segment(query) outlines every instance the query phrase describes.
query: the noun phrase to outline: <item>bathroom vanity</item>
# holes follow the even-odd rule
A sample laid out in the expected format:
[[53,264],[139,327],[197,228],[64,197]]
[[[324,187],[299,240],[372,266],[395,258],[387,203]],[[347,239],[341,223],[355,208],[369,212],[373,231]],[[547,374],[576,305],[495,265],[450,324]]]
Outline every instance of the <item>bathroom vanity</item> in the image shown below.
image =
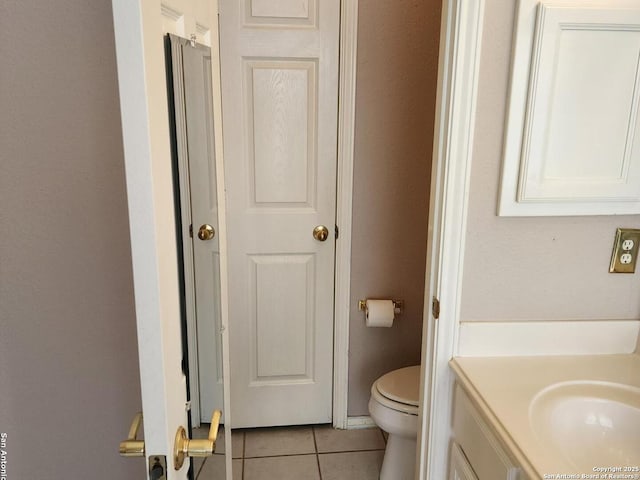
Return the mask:
[[519,480],[520,469],[513,456],[508,454],[509,450],[499,438],[489,422],[485,420],[480,412],[460,385],[456,385],[454,397],[453,424],[453,441],[451,446],[450,463],[450,480],[469,480],[490,479]]
[[456,375],[452,424],[453,436],[451,444],[449,480],[528,480],[566,478],[640,478],[640,356],[632,354],[620,355],[533,357],[461,357],[451,360],[450,365]]

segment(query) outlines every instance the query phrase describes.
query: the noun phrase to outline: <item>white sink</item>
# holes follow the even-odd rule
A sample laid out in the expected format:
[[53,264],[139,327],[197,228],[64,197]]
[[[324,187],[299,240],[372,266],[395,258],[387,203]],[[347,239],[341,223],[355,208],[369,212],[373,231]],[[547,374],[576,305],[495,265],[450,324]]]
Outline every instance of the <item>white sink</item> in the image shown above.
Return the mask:
[[640,465],[640,389],[614,383],[613,382],[566,382],[555,384],[541,391],[531,402],[529,416],[532,428],[539,441],[562,454],[569,463],[581,473],[592,473],[594,467],[614,465],[619,466]]

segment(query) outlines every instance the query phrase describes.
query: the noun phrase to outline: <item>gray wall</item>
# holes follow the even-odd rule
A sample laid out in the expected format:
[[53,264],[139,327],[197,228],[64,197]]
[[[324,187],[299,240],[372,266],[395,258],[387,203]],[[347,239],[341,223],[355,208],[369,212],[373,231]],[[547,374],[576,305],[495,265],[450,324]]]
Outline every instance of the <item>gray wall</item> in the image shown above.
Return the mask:
[[640,319],[640,275],[609,274],[608,269],[616,227],[640,228],[640,216],[541,217],[537,218],[502,218],[496,216],[509,74],[509,66],[515,2],[511,0],[488,0],[486,4],[474,150],[470,191],[462,299],[462,321],[588,319]]
[[[371,385],[380,375],[394,369],[420,362],[429,188],[437,74],[441,0],[402,0],[391,2],[359,0],[359,15],[353,218],[348,415],[368,415],[367,404]],[[390,329],[364,327],[364,313],[357,310],[357,301],[368,297],[404,299],[406,305],[405,312]]]
[[143,461],[119,458],[118,442],[125,437],[132,417],[140,408],[140,399],[131,266],[111,8],[110,0],[58,0],[54,2],[30,0],[3,0],[0,4],[0,172],[0,430],[8,434],[8,478],[15,479],[67,478],[72,479],[141,479]]

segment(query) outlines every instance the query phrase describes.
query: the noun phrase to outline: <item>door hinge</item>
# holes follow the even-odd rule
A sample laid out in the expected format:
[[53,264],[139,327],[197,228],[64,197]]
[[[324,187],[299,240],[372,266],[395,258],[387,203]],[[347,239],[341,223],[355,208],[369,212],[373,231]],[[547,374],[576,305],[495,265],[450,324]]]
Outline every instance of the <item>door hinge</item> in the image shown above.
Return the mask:
[[440,300],[435,297],[433,297],[432,302],[432,313],[433,317],[437,320],[439,318],[440,312]]
[[192,238],[193,238],[193,225],[191,225],[193,224],[189,225],[189,237]]
[[338,239],[339,237],[339,229],[337,225],[335,225],[335,239]]

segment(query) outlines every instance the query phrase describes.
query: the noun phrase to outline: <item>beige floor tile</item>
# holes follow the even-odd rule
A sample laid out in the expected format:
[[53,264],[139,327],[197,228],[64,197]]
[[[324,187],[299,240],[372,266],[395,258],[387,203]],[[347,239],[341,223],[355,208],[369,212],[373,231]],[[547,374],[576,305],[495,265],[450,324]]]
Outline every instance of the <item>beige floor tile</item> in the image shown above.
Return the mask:
[[221,480],[225,478],[225,457],[222,455],[213,455],[213,456],[206,458],[202,468],[197,476],[197,480]]
[[[242,458],[244,445],[244,432],[237,430],[232,432],[232,454],[233,458]],[[221,426],[219,430],[216,445],[216,454],[223,454],[226,452],[225,443],[225,434],[224,426]],[[198,439],[207,438],[209,430],[209,424],[201,424],[201,427],[192,429],[193,438]]]
[[209,430],[209,425],[207,424],[201,424],[201,426],[196,428],[192,428],[192,438],[197,439],[202,439],[207,438]]
[[236,459],[237,458],[242,458],[244,454],[244,437],[245,433],[242,431],[232,430],[232,458]]
[[[217,435],[215,453],[218,454],[225,454],[226,450],[225,445],[226,442],[225,431],[224,427],[220,427]],[[233,444],[233,447],[235,447],[235,444]],[[232,444],[233,442],[233,437],[232,439]]]
[[[225,459],[224,455],[213,455],[213,456],[206,458],[203,466],[196,480],[225,480]],[[242,480],[242,459],[234,459],[232,467],[233,469],[233,480]]]
[[316,455],[297,455],[295,456],[273,457],[245,459],[244,470],[244,480],[320,480]]
[[[244,432],[240,431],[232,431],[232,458],[242,458],[243,454],[244,444]],[[216,454],[222,454],[226,453],[226,440],[224,428],[220,428],[216,443]]]
[[378,480],[384,454],[384,451],[363,451],[361,452],[351,452],[341,453],[319,454],[319,460],[322,480]]
[[241,459],[233,459],[232,461],[233,475],[233,480],[241,480],[244,478],[243,475],[243,460]]
[[204,465],[205,458],[192,458],[191,460],[193,464],[194,479],[195,478],[197,478],[199,472],[202,467],[203,463]]
[[370,450],[385,449],[385,444],[381,431],[377,428],[349,430],[340,430],[334,429],[329,426],[323,426],[321,427],[314,427],[316,442],[319,453],[339,452],[365,450]]
[[287,428],[264,428],[246,431],[245,434],[245,449],[244,458],[288,455],[297,455],[315,453],[315,446],[311,427],[292,427]]

